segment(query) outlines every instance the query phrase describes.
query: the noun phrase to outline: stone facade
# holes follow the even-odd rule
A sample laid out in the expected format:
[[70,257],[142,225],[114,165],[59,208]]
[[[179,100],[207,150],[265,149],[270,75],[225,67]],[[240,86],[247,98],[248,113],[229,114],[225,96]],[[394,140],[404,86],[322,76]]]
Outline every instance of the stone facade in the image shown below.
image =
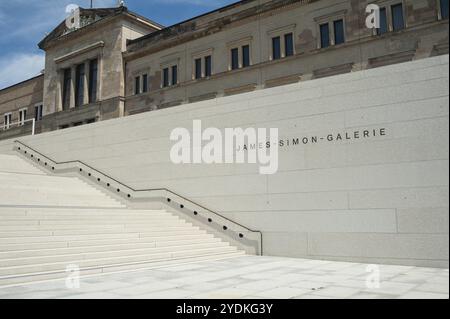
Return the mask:
[[[46,65],[44,85],[44,104],[46,114],[52,114],[51,121],[47,121],[48,129],[55,129],[123,116],[125,82],[124,84],[122,54],[126,49],[126,44],[128,40],[137,38],[160,28],[159,25],[138,18],[124,8],[106,10],[100,10],[105,16],[94,22],[76,31],[53,38],[45,39],[40,43],[40,47],[46,52]],[[97,61],[97,95],[92,102],[88,97],[89,63],[93,60]],[[77,66],[84,64],[84,97],[81,105],[76,105],[76,80]],[[64,71],[68,69],[71,75],[70,101],[65,108],[63,99]],[[81,15],[92,13],[98,15],[98,9],[81,11]]]
[[[32,130],[32,124],[30,121],[22,122],[19,113],[24,110],[26,111],[25,119],[36,119],[36,133],[40,132],[40,128],[43,99],[43,90],[44,76],[40,75],[33,78],[4,89],[0,91],[0,138],[3,139],[18,136],[31,134]],[[4,118],[8,116],[8,121]]]
[[[276,1],[264,0],[260,1],[244,1],[212,13],[148,35],[130,42],[124,55],[126,63],[126,114],[130,114],[224,96],[316,78],[418,59],[448,52],[448,20],[442,21],[439,15],[438,2],[426,0],[380,1],[374,2],[387,9],[387,32],[379,36],[365,26],[365,7],[374,1],[364,0],[338,1]],[[292,55],[278,59],[273,58],[272,38],[292,33],[294,45]],[[250,45],[250,66],[243,68],[231,69],[231,49]],[[212,72],[210,76],[195,79],[195,59],[206,55],[212,58]],[[178,82],[163,88],[162,71],[166,65],[178,65]],[[404,29],[393,31],[392,5],[403,4]],[[135,94],[135,77],[147,73],[149,85],[148,93]],[[334,46],[333,22],[342,19],[344,26],[344,42]],[[329,23],[330,47],[321,48],[320,25]]]
[[[124,112],[124,90],[125,86],[123,74],[124,68],[122,54],[126,49],[126,45],[128,40],[137,38],[161,28],[158,24],[132,13],[123,7],[109,9],[81,9],[80,13],[81,19],[84,23],[83,27],[69,32],[64,21],[51,33],[39,43],[39,47],[45,51],[45,74],[33,80],[26,81],[28,90],[32,89],[31,95],[38,97],[34,102],[43,104],[43,119],[38,122],[36,133],[65,128],[123,116]],[[24,84],[19,84],[0,91],[0,112],[2,116],[0,125],[5,126],[3,114],[12,111],[14,120],[18,118],[19,108],[24,106],[20,98]],[[82,95],[79,103],[77,103],[77,69],[79,65],[83,66],[82,85]],[[21,127],[0,133],[2,139],[16,135],[29,134],[31,130],[25,130]],[[67,105],[63,104],[64,92],[64,73],[67,69],[70,75]],[[91,99],[90,95],[91,89],[91,61],[96,61],[95,82],[93,86],[95,90],[95,96]],[[12,101],[10,96],[19,96]],[[30,110],[28,117],[33,114]]]
[[[123,8],[81,10],[81,16],[92,22],[73,32],[67,32],[64,21],[38,45],[46,52],[46,65],[42,88],[36,85],[34,95],[43,95],[44,117],[39,126],[39,131],[49,131],[189,103],[261,89],[429,57],[448,53],[448,13],[442,12],[441,0],[341,0],[246,0],[166,28]],[[384,10],[386,32],[379,34],[365,27],[366,5],[374,2]],[[97,97],[93,102],[89,98],[89,64],[93,59],[98,61]],[[83,103],[77,107],[75,93],[77,66],[84,64],[83,82],[84,90]],[[64,69],[69,71],[71,90],[64,108]],[[9,112],[11,102],[0,103],[0,125],[4,125],[3,113]],[[326,25],[328,43],[324,48],[321,27]],[[0,91],[0,99],[9,92],[22,89],[18,86]],[[279,59],[274,50],[274,39],[278,39]],[[3,133],[0,138],[14,136],[14,132]],[[19,108],[15,108],[13,117],[18,117]]]

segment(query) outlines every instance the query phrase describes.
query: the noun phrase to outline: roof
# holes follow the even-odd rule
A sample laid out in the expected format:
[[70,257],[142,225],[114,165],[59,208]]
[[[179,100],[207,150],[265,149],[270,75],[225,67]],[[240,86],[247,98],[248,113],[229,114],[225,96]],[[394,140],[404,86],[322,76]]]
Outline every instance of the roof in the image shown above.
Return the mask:
[[44,76],[44,73],[42,73],[38,75],[33,77],[20,82],[14,84],[4,88],[0,89],[0,93],[2,93],[2,92],[15,87],[26,83],[30,81],[32,81]]
[[224,7],[211,11],[165,28],[148,34],[132,40],[127,40],[127,49],[123,55],[126,60],[136,58],[172,47],[203,37],[219,32],[231,25],[240,23],[239,21],[265,15],[282,8],[287,8],[292,5],[306,5],[320,0],[242,0]]
[[128,8],[124,6],[119,7],[109,8],[96,8],[90,9],[80,8],[80,15],[88,22],[80,28],[71,32],[67,32],[66,20],[63,21],[55,28],[38,44],[39,48],[43,49],[51,42],[67,34],[81,30],[88,26],[92,25],[106,18],[116,16],[123,14],[126,14],[142,22],[150,25],[157,29],[161,29],[165,27],[160,24],[138,14],[128,10]]
[[129,40],[128,43],[131,44],[139,42],[150,38],[157,37],[163,33],[170,33],[172,30],[177,29],[184,24],[187,24],[193,21],[209,15],[230,10],[239,6],[256,1],[258,0],[241,0],[228,5],[208,12],[194,17],[186,20],[164,28],[160,30],[138,38],[133,40]]

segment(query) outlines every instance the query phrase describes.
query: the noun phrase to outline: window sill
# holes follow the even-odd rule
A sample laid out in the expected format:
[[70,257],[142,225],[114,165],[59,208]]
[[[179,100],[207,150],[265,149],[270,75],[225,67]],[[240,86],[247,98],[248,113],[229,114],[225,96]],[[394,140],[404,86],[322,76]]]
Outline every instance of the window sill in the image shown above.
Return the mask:
[[171,89],[176,88],[180,86],[180,83],[178,83],[174,85],[170,85],[165,87],[160,87],[159,91],[162,91]]

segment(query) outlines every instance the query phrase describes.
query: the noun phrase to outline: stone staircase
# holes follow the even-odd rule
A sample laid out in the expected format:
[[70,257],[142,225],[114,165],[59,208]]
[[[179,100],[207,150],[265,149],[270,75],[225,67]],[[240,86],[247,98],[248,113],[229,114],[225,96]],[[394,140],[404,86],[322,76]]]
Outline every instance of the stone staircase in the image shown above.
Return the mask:
[[69,268],[77,267],[82,275],[141,269],[195,261],[221,259],[243,255],[243,252],[209,233],[171,213],[163,210],[141,210],[128,208],[122,203],[75,177],[50,176],[18,156],[10,155],[0,155],[0,286],[67,277]]

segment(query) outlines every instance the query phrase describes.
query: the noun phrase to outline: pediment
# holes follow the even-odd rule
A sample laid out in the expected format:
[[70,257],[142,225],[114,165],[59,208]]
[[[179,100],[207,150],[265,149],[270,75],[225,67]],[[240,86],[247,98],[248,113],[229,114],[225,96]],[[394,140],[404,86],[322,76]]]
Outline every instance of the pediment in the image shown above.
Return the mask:
[[65,20],[63,21],[54,29],[39,43],[39,48],[43,49],[51,42],[57,39],[73,32],[84,28],[89,25],[101,20],[107,17],[112,16],[118,14],[122,12],[127,9],[124,7],[117,7],[119,8],[89,9],[80,8],[80,22],[78,28],[69,28],[67,25]]

